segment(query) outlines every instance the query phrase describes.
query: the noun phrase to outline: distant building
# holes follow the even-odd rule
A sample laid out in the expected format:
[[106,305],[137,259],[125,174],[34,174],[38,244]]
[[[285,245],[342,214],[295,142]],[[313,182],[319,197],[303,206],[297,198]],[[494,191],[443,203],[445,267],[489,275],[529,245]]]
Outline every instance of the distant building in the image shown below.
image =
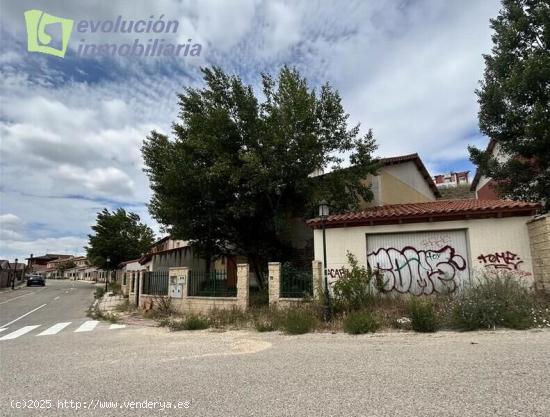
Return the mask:
[[442,174],[436,175],[433,177],[435,183],[438,188],[456,187],[460,185],[469,185],[469,171],[462,171],[460,172],[453,172]]
[[71,258],[71,255],[59,254],[47,254],[40,256],[34,257],[32,253],[29,258],[26,258],[29,272],[38,273],[44,273],[48,268],[48,263],[60,259],[66,259]]

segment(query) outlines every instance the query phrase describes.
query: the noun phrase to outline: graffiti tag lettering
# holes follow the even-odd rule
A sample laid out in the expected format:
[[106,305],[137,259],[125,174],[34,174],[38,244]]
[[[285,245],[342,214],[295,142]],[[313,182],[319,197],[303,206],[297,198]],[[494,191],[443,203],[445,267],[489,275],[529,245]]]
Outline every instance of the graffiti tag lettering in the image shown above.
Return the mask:
[[454,277],[458,278],[457,273],[466,269],[466,261],[461,255],[457,254],[454,248],[448,245],[438,250],[419,250],[411,246],[404,247],[401,251],[395,248],[382,248],[374,252],[367,254],[367,262],[372,269],[382,271],[385,282],[385,291],[396,291],[400,293],[410,293],[416,295],[449,292],[455,291],[458,285]]
[[446,235],[435,236],[424,239],[420,242],[423,247],[428,248],[435,249],[440,248],[451,243],[452,239],[449,235],[445,234]]
[[529,275],[531,274],[519,270],[519,265],[523,263],[523,261],[520,256],[510,251],[504,251],[487,254],[482,254],[477,257],[479,261],[485,268],[489,268],[502,270],[515,271],[523,274],[521,275]]
[[344,276],[348,271],[348,269],[343,267],[338,269],[333,268],[327,269],[327,274],[330,278],[337,279],[338,279]]

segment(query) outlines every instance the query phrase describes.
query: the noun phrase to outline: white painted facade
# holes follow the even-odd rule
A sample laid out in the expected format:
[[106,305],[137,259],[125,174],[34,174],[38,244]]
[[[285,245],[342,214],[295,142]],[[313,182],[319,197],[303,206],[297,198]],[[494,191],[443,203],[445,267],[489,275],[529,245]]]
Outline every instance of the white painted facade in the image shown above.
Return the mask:
[[[533,269],[527,225],[530,216],[443,221],[385,225],[326,228],[326,237],[327,266],[329,271],[329,282],[337,279],[342,270],[348,267],[347,256],[348,251],[355,255],[361,265],[367,266],[367,237],[376,234],[413,233],[423,234],[430,239],[419,239],[415,261],[418,265],[419,253],[430,251],[440,251],[446,246],[454,247],[453,239],[445,238],[462,230],[465,237],[465,249],[456,250],[464,257],[467,264],[466,269],[455,276],[471,280],[484,271],[512,270],[525,279],[529,285],[533,285]],[[314,242],[315,260],[323,261],[322,229],[315,229],[314,234]],[[395,247],[398,240],[391,238],[389,234],[387,248],[394,248],[401,251],[410,245],[406,240],[401,247]],[[435,280],[440,273],[436,262],[433,271],[426,271],[423,276]],[[395,276],[395,271],[387,271],[388,277]],[[438,241],[437,236],[441,236],[443,240]],[[462,283],[457,282],[457,288]],[[413,275],[412,279],[419,278]]]

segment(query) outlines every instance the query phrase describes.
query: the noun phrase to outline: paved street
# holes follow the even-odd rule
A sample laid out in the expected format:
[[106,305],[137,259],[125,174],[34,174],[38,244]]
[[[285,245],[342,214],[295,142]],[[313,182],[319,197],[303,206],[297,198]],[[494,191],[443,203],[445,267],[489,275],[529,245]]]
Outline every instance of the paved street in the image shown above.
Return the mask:
[[[133,326],[111,330],[108,323],[93,324],[91,331],[75,332],[83,323],[92,321],[84,316],[86,308],[92,300],[93,285],[66,281],[49,281],[46,288],[23,289],[0,294],[1,323],[5,324],[41,305],[45,306],[9,325],[0,337],[26,326],[41,326],[17,337],[0,341],[1,414],[6,416],[79,415],[121,416],[170,415],[232,416],[292,415],[383,416],[510,416],[547,417],[550,413],[550,331],[452,333],[442,332],[431,335],[389,333],[363,336],[320,334],[289,336],[242,331],[220,332],[209,331],[172,333],[160,328]],[[180,410],[160,412],[161,402],[154,407],[153,401],[179,403]],[[66,322],[72,323],[57,332],[38,337],[40,332]],[[23,405],[18,400],[43,400],[30,404],[43,409],[17,409]]]

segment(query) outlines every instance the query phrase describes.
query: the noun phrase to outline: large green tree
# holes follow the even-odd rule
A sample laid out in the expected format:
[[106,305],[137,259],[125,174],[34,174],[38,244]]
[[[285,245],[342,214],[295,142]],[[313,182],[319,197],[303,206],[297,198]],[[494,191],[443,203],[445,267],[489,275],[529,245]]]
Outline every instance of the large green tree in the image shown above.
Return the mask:
[[97,214],[96,224],[92,226],[93,234],[88,235],[89,242],[86,248],[88,258],[92,265],[105,269],[113,269],[121,262],[138,258],[149,250],[154,241],[154,233],[148,226],[140,222],[140,218],[138,214],[129,212],[121,208],[111,212],[106,208]]
[[[203,68],[204,88],[187,88],[179,97],[180,117],[173,125],[174,137],[170,138],[155,131],[145,140],[142,151],[153,194],[149,208],[152,214],[174,237],[188,240],[201,255],[208,258],[231,253],[246,255],[262,280],[262,264],[268,260],[285,260],[293,252],[284,232],[289,218],[313,216],[319,200],[328,200],[334,212],[358,208],[361,199],[372,199],[371,190],[360,181],[378,167],[370,156],[376,146],[371,132],[364,136],[359,135],[359,126],[348,128],[348,115],[344,111],[339,94],[327,84],[316,90],[308,86],[307,81],[295,70],[284,66],[276,78],[262,74],[262,101],[255,96],[252,86],[245,85],[239,77],[226,74],[219,68]],[[334,174],[314,177],[312,173],[321,169],[333,170]],[[347,157],[354,168],[339,170]]]
[[507,155],[509,159],[499,161],[486,152],[470,146],[470,159],[477,165],[481,173],[497,180],[499,194],[509,198],[535,201],[546,201],[546,210],[550,209],[550,3],[546,0],[504,0],[498,17],[491,19],[491,27],[494,31],[492,53],[484,56],[486,66],[481,86],[477,93],[480,106],[479,123],[482,132],[497,141],[503,153]]

